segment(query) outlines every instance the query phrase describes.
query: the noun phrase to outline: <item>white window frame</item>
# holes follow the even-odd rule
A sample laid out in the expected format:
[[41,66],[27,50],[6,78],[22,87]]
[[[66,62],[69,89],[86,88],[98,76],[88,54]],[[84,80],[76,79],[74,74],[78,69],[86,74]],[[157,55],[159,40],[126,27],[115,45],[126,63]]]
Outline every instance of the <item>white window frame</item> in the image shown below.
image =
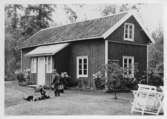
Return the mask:
[[33,57],[32,59],[31,57],[31,73],[36,73],[37,71],[37,58]]
[[[84,77],[88,77],[88,60],[88,56],[77,56],[77,62],[76,60],[77,66],[76,70],[77,69],[76,71],[77,73],[77,78]],[[86,74],[84,74],[84,70],[86,70],[82,67],[84,67],[84,61],[83,63],[84,59],[86,59],[87,61],[87,70]],[[82,74],[79,74],[79,62],[80,58],[82,60],[82,64],[81,65],[82,69],[80,70],[82,70]]]
[[[134,78],[134,56],[123,56],[123,76],[126,78]],[[125,76],[124,72],[125,68],[124,66],[125,64],[124,59],[127,59],[127,74]],[[129,59],[131,59],[131,64],[132,62],[131,66],[132,65],[131,69],[130,69],[129,68],[130,64],[129,66]],[[129,70],[132,70],[131,71],[131,74],[129,74]]]
[[[130,23],[125,23],[124,26],[124,40],[130,41],[134,41],[134,31],[135,30],[134,26],[135,28],[134,24]],[[130,26],[132,26],[132,34],[131,35],[132,37],[130,39]],[[126,30],[127,30],[127,35],[128,37],[127,38],[125,37],[126,33]],[[128,26],[128,27],[125,26],[129,25]],[[125,29],[127,28],[129,29]]]
[[[52,73],[52,68],[53,66],[52,66],[52,62],[53,60],[52,60],[52,56],[47,56],[45,57],[45,63],[46,63],[46,73]],[[49,61],[51,61],[49,62]],[[49,64],[50,63],[50,64]]]

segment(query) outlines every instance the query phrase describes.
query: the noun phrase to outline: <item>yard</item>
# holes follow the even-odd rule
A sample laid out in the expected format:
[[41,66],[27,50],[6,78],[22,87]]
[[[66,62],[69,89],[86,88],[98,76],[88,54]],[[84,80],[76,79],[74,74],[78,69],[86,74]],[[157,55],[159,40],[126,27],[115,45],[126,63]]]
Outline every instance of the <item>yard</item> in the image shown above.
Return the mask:
[[50,99],[34,102],[28,102],[24,100],[23,101],[23,97],[30,95],[33,93],[33,89],[28,87],[21,87],[17,85],[17,82],[13,81],[6,81],[5,84],[5,114],[8,115],[130,115],[131,104],[132,98],[132,94],[130,93],[120,93],[118,94],[118,98],[116,101],[114,98],[114,94],[109,93],[105,93],[101,91],[89,91],[69,90],[65,90],[65,92],[63,95],[62,93],[60,97],[54,97],[53,92],[54,91],[47,90],[47,94],[51,96],[51,98]]

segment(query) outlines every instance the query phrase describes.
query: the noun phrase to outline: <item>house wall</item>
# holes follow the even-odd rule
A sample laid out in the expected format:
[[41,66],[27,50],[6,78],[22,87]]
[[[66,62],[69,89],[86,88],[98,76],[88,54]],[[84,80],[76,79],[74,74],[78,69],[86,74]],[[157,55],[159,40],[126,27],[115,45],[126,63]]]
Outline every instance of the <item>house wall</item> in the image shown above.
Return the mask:
[[[147,37],[145,33],[137,22],[134,18],[135,17],[131,17],[127,20],[116,30],[106,39],[109,40],[117,42],[125,43],[138,44],[145,44],[145,45],[149,42],[149,38]],[[124,38],[124,24],[125,22],[129,23],[133,23],[135,27],[133,28],[135,29],[134,34],[134,39],[133,43],[132,41],[125,41]]]
[[[53,58],[53,69],[56,69],[59,74],[61,74],[61,72],[67,72],[69,75],[69,62],[70,50],[70,46],[67,47],[63,49],[59,52],[54,55]],[[53,82],[52,73],[46,73],[46,75],[45,80],[46,78],[45,82],[46,86],[50,87],[52,82]]]
[[133,23],[135,26],[134,37],[134,41],[125,41],[124,38],[124,24],[123,24],[106,39],[110,42],[109,43],[108,58],[112,60],[119,60],[119,63],[121,67],[123,61],[122,56],[134,56],[134,62],[137,63],[138,63],[140,73],[142,73],[147,70],[147,44],[149,41],[148,37],[146,35],[143,31],[142,29],[133,17],[130,17],[127,21],[123,22]]
[[139,74],[143,74],[143,72],[147,70],[147,54],[146,49],[147,51],[147,46],[138,46],[134,45],[124,44],[109,42],[109,56],[108,58],[112,60],[119,60],[119,63],[122,68],[123,64],[123,56],[134,56],[134,63],[138,63]]
[[77,74],[76,69],[77,69],[76,62],[77,56],[88,56],[88,77],[83,79],[87,80],[86,81],[86,84],[88,88],[94,88],[93,77],[93,73],[96,73],[98,71],[99,67],[105,64],[105,49],[104,40],[102,39],[94,39],[96,40],[91,40],[81,41],[75,42],[71,44],[71,54],[69,60],[70,58],[70,63],[69,70],[70,68],[69,72],[72,77],[76,79],[77,78]]

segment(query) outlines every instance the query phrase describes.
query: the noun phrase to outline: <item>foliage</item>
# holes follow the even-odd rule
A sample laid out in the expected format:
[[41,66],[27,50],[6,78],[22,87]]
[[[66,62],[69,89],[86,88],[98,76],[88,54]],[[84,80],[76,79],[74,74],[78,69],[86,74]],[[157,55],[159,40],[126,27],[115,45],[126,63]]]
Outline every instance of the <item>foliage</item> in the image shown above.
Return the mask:
[[163,35],[163,29],[160,27],[152,33],[152,34],[153,39],[154,37],[155,43],[150,45],[149,48],[149,59],[148,57],[149,62],[148,63],[149,67],[149,71],[152,72],[159,73],[163,73],[164,68],[163,67],[163,38],[164,40]]
[[[53,11],[52,5],[47,5],[43,4],[37,5],[33,5],[23,6],[19,4],[8,4],[5,8],[5,78],[6,76],[5,80],[9,80],[6,78],[14,79],[15,71],[19,69],[20,67],[20,54],[21,54],[18,48],[19,43],[23,42],[26,39],[39,30],[43,28],[45,28],[49,26],[49,21],[51,21],[51,14]],[[11,77],[12,75],[13,77],[13,78]]]
[[20,24],[23,29],[22,35],[26,37],[26,38],[30,36],[41,29],[49,27],[49,22],[52,21],[52,13],[54,10],[54,6],[49,4],[40,4],[38,5],[28,5],[25,9],[24,14],[25,15],[21,17],[21,19]]
[[24,76],[24,73],[21,72],[17,74],[17,78],[18,82],[21,82],[19,83],[24,82],[26,81],[26,80]]
[[65,87],[65,88],[74,87],[78,85],[78,83],[77,79],[74,79],[70,77],[67,77],[63,79],[63,83]]
[[68,17],[68,18],[72,24],[73,23],[76,22],[76,21],[78,17],[76,12],[71,8],[66,5],[64,5],[64,8],[65,12]]
[[111,15],[114,14],[121,12],[132,10],[134,10],[139,11],[139,10],[142,5],[143,4],[139,3],[137,4],[132,4],[134,5],[126,4],[121,4],[120,6],[115,4],[113,5],[109,5],[105,6],[105,7],[102,11],[102,15],[105,16]]
[[[122,68],[120,67],[118,63],[112,62],[108,63],[110,64],[100,66],[98,69],[99,71],[93,75],[93,76],[96,82],[97,80],[98,84],[98,87],[102,88],[105,85],[106,86],[108,90],[112,90],[114,88],[119,88],[121,84],[121,80],[123,72],[122,73]],[[105,77],[105,72],[108,72],[108,78],[107,83]]]
[[105,79],[101,71],[96,72],[98,73],[93,74],[93,78],[95,83],[96,89],[104,89],[105,87]]
[[163,82],[163,76],[158,73],[153,73],[153,72],[149,74],[149,78],[148,83],[149,85],[158,86],[156,87],[164,85]]
[[123,71],[121,67],[120,67],[118,63],[111,62],[111,64],[110,62],[107,66],[108,77],[110,77],[108,79],[107,86],[109,90],[111,90],[115,88],[119,88],[121,84],[121,79],[123,75]]
[[102,15],[105,16],[111,15],[116,13],[116,5],[109,5],[105,7],[102,12]]
[[15,69],[17,69],[20,65],[16,63],[17,58],[16,60],[15,56],[16,55],[15,53],[15,46],[14,41],[15,43],[14,39],[15,40],[11,35],[12,34],[6,33],[5,36],[5,78],[6,76],[5,80],[15,80]]

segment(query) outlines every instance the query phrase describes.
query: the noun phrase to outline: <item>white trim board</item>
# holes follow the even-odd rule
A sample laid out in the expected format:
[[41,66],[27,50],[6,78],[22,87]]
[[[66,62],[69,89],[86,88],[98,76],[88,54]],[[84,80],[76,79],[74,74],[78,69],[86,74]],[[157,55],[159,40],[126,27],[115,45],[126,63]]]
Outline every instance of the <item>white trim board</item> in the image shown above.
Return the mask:
[[[77,56],[76,59],[76,67],[77,65],[76,69],[76,73],[77,77],[76,75],[77,78],[84,77],[88,77],[88,71],[89,66],[88,65],[89,65],[88,60],[88,56]],[[87,59],[87,70],[87,74],[82,74],[80,75],[79,72],[79,59],[83,59],[81,60],[86,59]],[[84,67],[84,63],[82,61],[82,68]],[[83,73],[84,69],[80,69],[82,70],[82,73]]]

